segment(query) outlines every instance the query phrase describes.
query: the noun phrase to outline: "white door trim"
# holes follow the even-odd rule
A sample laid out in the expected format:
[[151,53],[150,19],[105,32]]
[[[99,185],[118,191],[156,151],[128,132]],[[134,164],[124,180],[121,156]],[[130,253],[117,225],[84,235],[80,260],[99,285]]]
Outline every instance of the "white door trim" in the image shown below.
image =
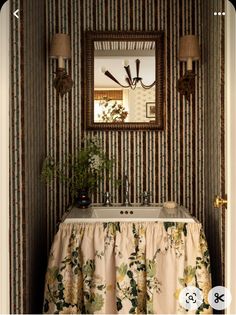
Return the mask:
[[235,242],[236,238],[236,135],[236,68],[236,12],[232,4],[227,0],[226,1],[226,13],[225,17],[226,25],[225,29],[226,33],[225,40],[225,92],[226,100],[225,104],[226,112],[226,182],[228,202],[226,213],[226,268],[225,272],[226,276],[226,286],[231,290],[232,298],[232,302],[227,311],[228,314],[236,314],[236,308],[236,252]]

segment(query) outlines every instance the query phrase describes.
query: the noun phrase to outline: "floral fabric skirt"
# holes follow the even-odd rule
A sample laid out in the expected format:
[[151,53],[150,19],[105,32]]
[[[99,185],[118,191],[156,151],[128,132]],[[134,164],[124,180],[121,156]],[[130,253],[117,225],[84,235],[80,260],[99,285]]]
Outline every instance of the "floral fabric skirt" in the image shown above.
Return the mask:
[[[208,303],[207,296],[211,286],[211,278],[209,256],[206,240],[201,224],[197,223],[145,222],[132,223],[128,222],[120,223],[86,223],[82,224],[62,223],[56,235],[51,249],[45,283],[45,289],[43,313],[100,314],[114,314],[118,313],[125,314],[129,313],[134,314],[193,313],[213,313]],[[196,286],[202,291],[203,302],[197,311],[187,311],[180,305],[178,297],[181,290],[187,286]]]

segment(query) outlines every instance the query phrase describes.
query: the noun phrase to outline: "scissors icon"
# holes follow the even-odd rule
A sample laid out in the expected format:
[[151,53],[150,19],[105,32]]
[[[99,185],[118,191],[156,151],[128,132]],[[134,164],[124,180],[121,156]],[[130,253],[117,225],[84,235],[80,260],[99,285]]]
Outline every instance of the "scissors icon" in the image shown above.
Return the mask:
[[188,303],[191,303],[188,301],[192,301],[192,303],[196,303],[196,299],[195,300],[193,296],[194,294],[196,298],[196,293],[194,291],[191,296],[191,294],[187,292],[186,294],[187,300],[186,298],[186,303],[190,304]]
[[217,303],[219,303],[219,301],[224,302],[225,302],[223,298],[224,296],[224,294],[220,295],[216,292],[215,295],[214,293],[215,298],[214,302]]

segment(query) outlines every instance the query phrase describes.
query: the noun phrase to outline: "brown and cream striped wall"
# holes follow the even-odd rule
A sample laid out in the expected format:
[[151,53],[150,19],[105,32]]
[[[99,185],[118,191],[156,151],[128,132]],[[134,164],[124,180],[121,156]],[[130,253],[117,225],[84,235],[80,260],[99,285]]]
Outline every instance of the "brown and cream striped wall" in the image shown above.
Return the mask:
[[[46,110],[45,103],[46,99],[45,72],[46,68],[45,39],[45,3],[40,0],[11,0],[10,5],[11,65],[10,74],[11,86],[10,97],[10,168],[9,172],[10,180],[10,279],[11,300],[10,313],[41,313],[45,270],[47,261],[46,196],[46,190],[40,179],[42,163],[46,153]],[[12,14],[19,8],[19,20]]]

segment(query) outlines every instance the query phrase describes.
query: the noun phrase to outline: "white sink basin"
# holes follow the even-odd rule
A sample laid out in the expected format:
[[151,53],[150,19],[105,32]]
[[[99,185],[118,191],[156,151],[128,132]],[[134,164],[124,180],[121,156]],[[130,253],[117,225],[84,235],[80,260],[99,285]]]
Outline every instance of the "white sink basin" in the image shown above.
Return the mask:
[[148,207],[138,206],[127,207],[119,206],[106,207],[102,206],[95,206],[85,209],[73,208],[67,216],[64,222],[66,223],[79,222],[128,222],[126,221],[132,222],[139,221],[143,222],[148,221],[152,221],[185,222],[194,222],[194,220],[185,208],[179,207],[172,209],[166,209],[159,205],[153,205]]
[[92,217],[97,218],[148,218],[158,218],[162,209],[163,208],[157,207],[107,207],[103,207],[95,208],[94,206]]

